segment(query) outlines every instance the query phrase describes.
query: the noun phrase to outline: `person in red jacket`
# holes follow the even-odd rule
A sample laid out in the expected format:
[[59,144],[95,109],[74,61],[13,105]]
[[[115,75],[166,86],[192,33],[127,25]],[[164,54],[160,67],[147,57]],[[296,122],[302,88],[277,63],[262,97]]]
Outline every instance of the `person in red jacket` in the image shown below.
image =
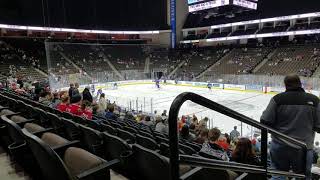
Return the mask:
[[93,117],[92,113],[93,114],[91,109],[89,107],[88,109],[88,104],[91,103],[87,101],[83,101],[81,105],[81,114],[82,112],[81,116],[89,120],[92,120],[92,115]]
[[74,115],[81,116],[82,116],[81,103],[81,99],[82,99],[80,94],[76,94],[71,100],[71,104],[66,108],[66,111]]
[[63,98],[62,96],[62,101],[59,105],[58,103],[57,109],[62,112],[65,112],[69,105],[69,97],[68,96],[64,96]]

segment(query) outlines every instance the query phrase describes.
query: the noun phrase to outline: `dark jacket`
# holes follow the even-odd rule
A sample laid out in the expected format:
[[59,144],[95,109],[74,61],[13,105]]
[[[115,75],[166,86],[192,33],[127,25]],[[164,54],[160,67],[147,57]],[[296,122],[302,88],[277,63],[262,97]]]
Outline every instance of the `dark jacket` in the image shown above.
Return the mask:
[[86,100],[90,102],[91,104],[93,102],[93,98],[90,92],[89,91],[87,92],[83,92],[83,100]]
[[[293,90],[288,90],[285,92],[277,95],[272,98],[267,108],[263,113],[261,117],[261,123],[265,124],[284,134],[289,136],[293,138],[306,143],[308,149],[312,149],[315,135],[315,131],[319,132],[320,124],[320,111],[319,100],[316,96],[307,93],[301,88]],[[272,137],[273,141],[286,145],[290,145],[290,143],[276,137]]]
[[72,97],[74,88],[72,88],[70,87],[68,91],[68,94],[71,100]]

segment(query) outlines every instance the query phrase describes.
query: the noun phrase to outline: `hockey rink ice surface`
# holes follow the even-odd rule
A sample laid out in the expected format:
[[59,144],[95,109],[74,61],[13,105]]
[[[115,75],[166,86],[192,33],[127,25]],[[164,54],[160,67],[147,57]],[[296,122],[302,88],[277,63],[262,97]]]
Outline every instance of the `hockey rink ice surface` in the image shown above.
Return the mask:
[[[167,110],[168,112],[173,101],[178,95],[184,92],[192,92],[198,94],[218,103],[256,120],[259,121],[262,113],[267,106],[270,100],[275,95],[250,92],[214,89],[210,92],[207,88],[188,87],[169,85],[161,85],[159,91],[153,84],[148,84],[146,85],[136,85],[120,86],[117,90],[107,89],[103,90],[108,100],[114,101],[119,105],[126,108],[130,107],[130,100],[131,102],[131,108],[136,109],[137,99],[139,108],[146,112],[151,112],[151,101],[152,103],[152,109],[157,110],[158,114],[161,114],[163,110]],[[210,120],[209,124],[210,128],[217,127],[224,133],[228,133],[232,130],[234,126],[238,126],[238,131],[240,131],[240,122],[236,120],[204,107],[196,104],[190,101],[186,101],[180,110],[179,117],[183,115],[191,115],[195,114],[199,120],[207,116]],[[250,136],[254,130],[250,125],[243,124],[243,136]],[[316,140],[320,139],[318,134]]]

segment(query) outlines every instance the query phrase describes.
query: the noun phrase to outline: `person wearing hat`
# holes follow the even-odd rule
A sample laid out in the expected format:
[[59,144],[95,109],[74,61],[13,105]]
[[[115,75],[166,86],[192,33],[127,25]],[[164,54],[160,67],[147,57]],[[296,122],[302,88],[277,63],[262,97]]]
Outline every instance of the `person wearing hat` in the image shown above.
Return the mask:
[[[286,89],[286,91],[275,96],[271,99],[269,104],[261,117],[261,123],[266,125],[286,135],[302,142],[306,143],[307,147],[306,155],[304,149],[280,138],[273,135],[270,147],[271,163],[274,169],[282,171],[287,171],[291,170],[295,173],[304,174],[306,173],[306,179],[311,179],[311,169],[313,157],[313,147],[315,135],[315,131],[320,133],[320,112],[319,99],[313,95],[305,92],[301,85],[301,81],[298,75],[293,74],[285,77],[284,82]],[[271,179],[285,179],[285,177],[274,177]]]

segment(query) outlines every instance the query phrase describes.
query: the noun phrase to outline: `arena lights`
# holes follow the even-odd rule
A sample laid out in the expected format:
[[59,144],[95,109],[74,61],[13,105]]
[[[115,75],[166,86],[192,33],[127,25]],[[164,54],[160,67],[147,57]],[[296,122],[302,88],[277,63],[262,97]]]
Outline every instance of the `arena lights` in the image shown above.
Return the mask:
[[76,29],[64,28],[44,27],[28,26],[10,25],[4,24],[0,24],[0,28],[5,29],[22,30],[41,31],[61,32],[80,33],[85,33],[104,34],[158,34],[161,32],[157,30],[158,31],[114,31],[96,30],[92,30]]
[[182,41],[180,42],[185,44],[188,43],[196,43],[201,41],[212,42],[230,41],[232,40],[251,39],[259,38],[274,37],[288,36],[303,35],[316,34],[320,34],[320,29],[316,29],[312,30],[302,30],[298,31],[280,32],[271,33],[259,34],[248,35],[236,36],[224,37],[207,39],[203,40],[190,40]]
[[320,17],[320,12],[316,12],[314,13],[310,13],[295,15],[288,16],[284,16],[272,18],[261,19],[255,20],[245,21],[232,23],[216,25],[211,26],[211,29],[216,29],[225,27],[229,27],[243,25],[255,24],[268,22],[281,21],[296,19],[305,18],[316,17]]

